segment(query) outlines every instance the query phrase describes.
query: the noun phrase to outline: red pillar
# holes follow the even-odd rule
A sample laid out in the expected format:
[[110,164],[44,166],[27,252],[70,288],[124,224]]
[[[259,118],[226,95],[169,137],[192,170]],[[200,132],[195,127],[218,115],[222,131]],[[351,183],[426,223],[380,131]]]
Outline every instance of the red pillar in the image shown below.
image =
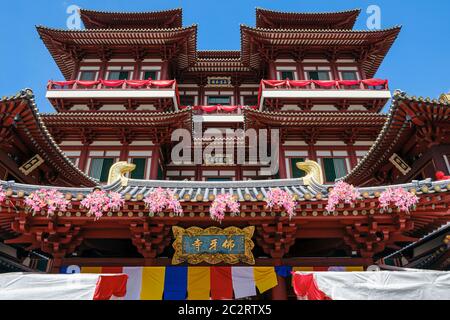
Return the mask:
[[272,289],[272,300],[278,300],[276,301],[284,300],[288,300],[287,288],[286,283],[286,279],[278,275],[277,274],[278,285]]
[[281,145],[280,147],[279,154],[279,178],[282,179],[286,179],[287,177],[286,169],[286,165],[284,153],[284,149]]
[[160,150],[158,145],[157,147],[153,149],[152,156],[151,164],[150,179],[153,180],[157,180],[158,178],[158,173],[160,154]]

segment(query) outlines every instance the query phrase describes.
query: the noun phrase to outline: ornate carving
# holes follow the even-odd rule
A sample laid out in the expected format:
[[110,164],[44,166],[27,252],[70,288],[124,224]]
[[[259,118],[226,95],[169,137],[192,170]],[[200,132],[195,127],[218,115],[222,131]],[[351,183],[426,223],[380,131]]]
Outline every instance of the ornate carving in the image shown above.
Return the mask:
[[304,182],[305,185],[311,185],[313,180],[317,183],[321,185],[323,185],[324,184],[322,171],[321,167],[317,162],[309,160],[305,160],[307,161],[297,163],[296,165],[298,169],[305,171],[307,174],[306,176],[302,178]]
[[128,184],[128,178],[125,177],[125,174],[131,172],[136,169],[136,165],[134,164],[130,164],[124,161],[120,162],[118,162],[112,165],[109,172],[108,180],[108,184],[111,184],[117,181],[117,180],[121,180],[122,184],[122,186],[127,186]]
[[[229,264],[235,264],[241,262],[254,265],[255,261],[252,252],[254,245],[252,239],[255,228],[249,227],[242,229],[231,227],[224,229],[213,227],[204,230],[197,227],[192,227],[188,229],[184,229],[179,227],[172,227],[175,239],[173,246],[175,253],[172,262],[174,264],[179,264],[186,261],[190,264],[197,264],[204,262],[211,264],[217,264],[223,262]],[[199,253],[190,253],[185,251],[183,237],[195,238],[198,237]],[[208,239],[207,247],[211,248],[211,246],[217,251],[217,249],[224,248],[232,253],[224,253],[219,250],[220,253],[210,253],[208,250],[204,251],[200,250],[201,240]],[[237,253],[231,252],[235,245],[233,237],[239,237],[243,237],[241,252]],[[225,241],[219,242],[219,237],[225,238]]]

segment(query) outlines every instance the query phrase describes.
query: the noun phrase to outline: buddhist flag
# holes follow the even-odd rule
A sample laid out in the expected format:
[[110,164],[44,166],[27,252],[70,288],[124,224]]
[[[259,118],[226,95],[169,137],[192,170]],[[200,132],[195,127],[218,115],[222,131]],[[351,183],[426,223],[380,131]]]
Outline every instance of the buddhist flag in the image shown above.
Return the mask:
[[186,300],[187,284],[187,278],[188,268],[183,266],[181,267],[171,267],[166,268],[165,278],[164,293],[164,300]]
[[188,300],[210,300],[210,267],[188,267]]
[[232,267],[232,280],[235,297],[237,299],[248,297],[255,296],[257,295],[255,285],[253,267]]
[[165,271],[165,267],[144,267],[142,271],[142,287],[140,296],[141,300],[162,300],[164,288]]
[[278,285],[278,281],[276,275],[274,267],[254,267],[254,275],[256,287],[257,287],[260,293],[263,293],[274,287]]
[[127,288],[127,292],[124,300],[140,300],[141,295],[142,283],[142,274],[143,268],[141,267],[124,267],[122,272],[128,276]]
[[214,300],[228,300],[233,298],[233,287],[231,267],[211,267],[211,298]]

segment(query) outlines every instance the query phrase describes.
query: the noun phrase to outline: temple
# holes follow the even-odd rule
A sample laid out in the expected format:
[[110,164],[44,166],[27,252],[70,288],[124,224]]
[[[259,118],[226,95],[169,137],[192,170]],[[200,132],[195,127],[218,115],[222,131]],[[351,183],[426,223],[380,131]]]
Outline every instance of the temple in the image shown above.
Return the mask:
[[[0,181],[6,199],[0,206],[0,267],[1,271],[36,270],[56,273],[69,266],[90,267],[166,267],[172,265],[174,236],[173,227],[253,228],[255,267],[332,268],[341,267],[366,269],[373,265],[391,265],[449,270],[448,224],[450,220],[450,111],[448,95],[435,99],[410,96],[400,91],[391,92],[388,80],[376,78],[376,73],[400,33],[401,27],[366,31],[353,29],[360,10],[319,13],[293,13],[273,11],[257,8],[255,27],[241,25],[241,49],[237,51],[197,51],[197,26],[183,26],[181,9],[143,13],[80,11],[85,30],[62,30],[39,26],[37,31],[64,78],[48,81],[46,97],[57,112],[40,114],[30,88],[0,100]],[[120,210],[108,212],[98,221],[80,204],[94,189],[120,193],[126,201]],[[25,203],[29,195],[42,189],[59,190],[69,202],[67,210],[33,215]],[[419,197],[419,203],[409,212],[379,208],[379,196],[392,186],[398,186]],[[183,214],[168,211],[150,213],[143,199],[157,188],[173,191],[182,206]],[[354,204],[340,203],[333,213],[326,210],[328,196],[337,180],[355,185],[362,198]],[[210,219],[210,206],[220,194],[231,194],[240,204],[240,214],[229,215],[220,223]],[[293,218],[282,210],[267,209],[266,197],[272,189],[284,190],[298,201]],[[257,132],[257,155],[276,144],[280,149],[270,154],[278,170],[270,170],[270,163],[253,158],[247,131]],[[275,286],[270,287],[273,299],[286,299],[294,294],[285,278],[277,272]],[[173,158],[182,139],[192,143],[183,150],[183,162]],[[210,154],[195,163],[195,153]],[[245,161],[237,163],[239,149],[244,155]],[[271,138],[261,144],[263,132]],[[388,113],[381,112],[389,102]]]

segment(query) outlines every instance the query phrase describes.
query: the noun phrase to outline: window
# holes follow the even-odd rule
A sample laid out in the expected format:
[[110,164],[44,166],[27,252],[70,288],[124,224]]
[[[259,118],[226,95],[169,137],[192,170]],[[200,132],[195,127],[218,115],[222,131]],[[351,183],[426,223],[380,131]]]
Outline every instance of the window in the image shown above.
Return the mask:
[[256,96],[243,96],[243,105],[246,106],[256,106],[258,103],[258,97]]
[[195,96],[189,95],[181,95],[180,98],[180,102],[182,106],[194,106],[195,104]]
[[91,162],[90,171],[90,175],[95,179],[97,179],[101,182],[107,182],[109,173],[109,171],[114,162],[114,158],[92,158]]
[[110,71],[109,73],[108,80],[128,80],[130,72],[128,71]]
[[323,159],[326,182],[335,182],[335,180],[344,177],[347,173],[346,163],[344,158],[325,158]]
[[231,105],[231,96],[208,96],[207,99],[207,104],[210,105]]
[[295,80],[295,76],[294,71],[280,71],[281,80],[287,80],[287,79],[291,80]]
[[309,71],[307,72],[309,79],[310,80],[330,80],[330,76],[328,71]]
[[223,182],[232,181],[232,178],[207,178],[206,181],[211,182]]
[[161,165],[158,165],[157,180],[163,180],[164,178],[164,173],[163,169]]
[[356,72],[354,71],[342,71],[341,74],[342,80],[358,80],[358,77]]
[[152,71],[148,70],[143,72],[143,80],[150,80],[148,79],[154,80],[158,80],[158,72],[156,71]]
[[96,76],[97,72],[95,71],[81,71],[80,74],[79,80],[84,81],[94,81],[96,80]]
[[292,178],[301,178],[306,176],[306,173],[302,170],[298,169],[296,164],[300,162],[304,162],[306,160],[303,158],[292,158],[290,159],[291,163],[291,166]]
[[132,163],[136,165],[136,169],[131,172],[131,178],[134,179],[145,179],[146,159],[144,158],[133,158],[132,161]]

